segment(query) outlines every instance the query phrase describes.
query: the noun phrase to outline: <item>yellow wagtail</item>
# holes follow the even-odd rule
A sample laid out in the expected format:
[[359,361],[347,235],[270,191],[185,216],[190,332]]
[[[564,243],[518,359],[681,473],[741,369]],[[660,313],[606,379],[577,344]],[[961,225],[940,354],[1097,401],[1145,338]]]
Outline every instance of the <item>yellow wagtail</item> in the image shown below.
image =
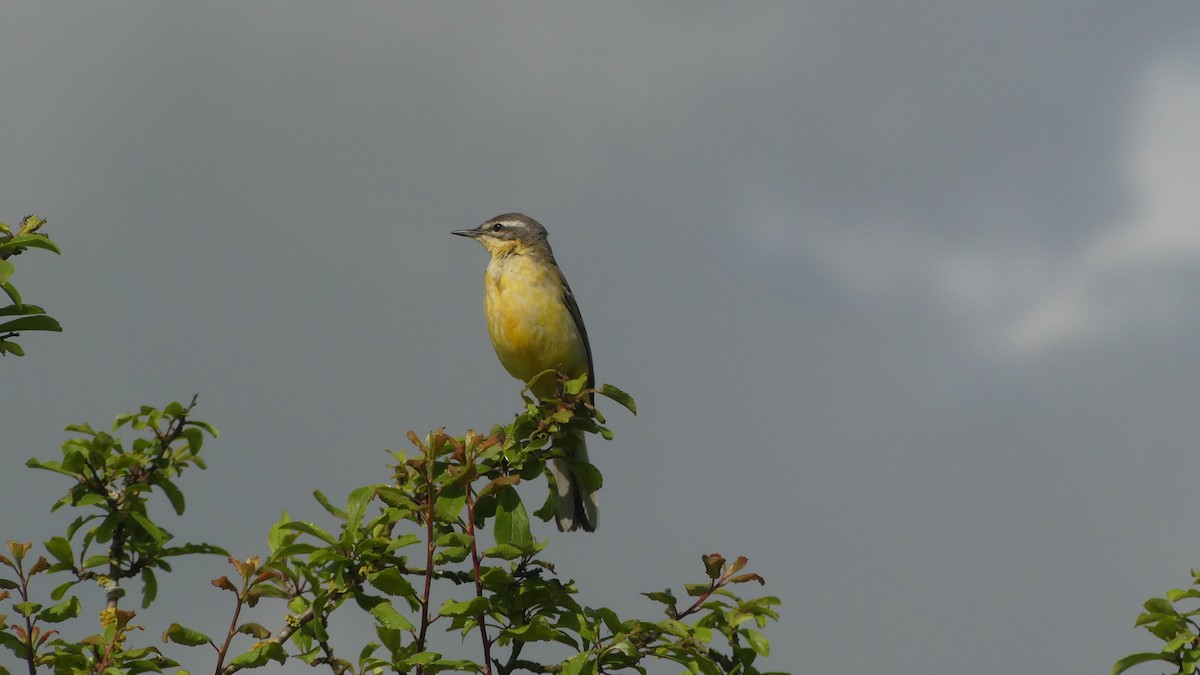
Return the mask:
[[[589,388],[595,386],[590,345],[576,300],[553,256],[545,227],[523,214],[511,213],[492,218],[474,229],[454,231],[456,235],[477,239],[492,256],[485,272],[485,313],[490,337],[500,362],[512,376],[526,383],[545,370],[556,370],[574,379],[587,373]],[[594,531],[597,525],[598,509],[596,493],[586,489],[571,468],[570,461],[588,462],[583,432],[567,430],[554,435],[553,443],[568,459],[556,459],[550,464],[557,488],[556,521],[559,531],[579,530]],[[555,394],[556,381],[544,376],[533,384],[532,391],[539,399]]]

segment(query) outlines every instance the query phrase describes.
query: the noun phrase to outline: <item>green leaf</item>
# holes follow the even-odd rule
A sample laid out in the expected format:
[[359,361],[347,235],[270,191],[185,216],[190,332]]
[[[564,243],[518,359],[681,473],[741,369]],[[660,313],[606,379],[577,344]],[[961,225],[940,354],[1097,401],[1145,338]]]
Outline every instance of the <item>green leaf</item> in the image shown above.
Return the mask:
[[319,549],[316,546],[308,543],[295,543],[285,545],[274,551],[271,557],[272,561],[284,560],[298,556],[309,554]]
[[333,505],[323,493],[319,490],[314,490],[313,495],[314,497],[324,509],[336,518],[344,520],[348,517],[345,511]]
[[1180,600],[1188,598],[1200,598],[1200,589],[1196,589],[1173,589],[1167,592],[1166,597],[1170,602],[1177,602]]
[[[6,260],[0,258],[0,283],[6,283],[12,275],[15,270],[15,266]],[[15,304],[20,304],[18,300],[14,300]]]
[[347,501],[347,522],[350,528],[356,528],[360,526],[368,503],[372,500],[375,494],[375,486],[364,486],[351,491]]
[[505,630],[504,634],[520,642],[545,641],[551,641],[555,639],[556,633],[544,616],[538,615],[534,615],[531,621],[525,625]]
[[160,546],[168,541],[172,536],[160,528],[146,517],[139,513],[131,512],[128,516]]
[[205,543],[188,543],[180,546],[165,548],[160,551],[160,557],[167,557],[194,554],[202,554],[219,555],[227,557],[230,555],[226,550],[218,546]]
[[[9,282],[0,282],[0,289],[4,290],[14,304],[12,305],[13,313],[23,315],[32,313],[26,311],[20,294],[15,287]],[[4,262],[2,259],[0,263]]]
[[636,404],[634,400],[630,395],[618,388],[610,384],[604,384],[598,389],[598,393],[623,406],[636,416],[637,413]]
[[565,382],[563,388],[565,392],[571,395],[578,395],[586,385],[588,377],[586,375],[578,378],[570,379]]
[[596,662],[592,660],[593,655],[589,652],[583,652],[561,663],[561,675],[594,675],[597,671],[597,666]]
[[1144,603],[1145,609],[1151,612],[1174,615],[1178,613],[1170,602],[1163,598],[1151,598]]
[[287,656],[282,646],[275,642],[267,642],[235,658],[230,662],[231,666],[246,668],[255,668],[263,666],[270,660],[274,660],[281,664],[285,663]]
[[26,355],[23,349],[18,343],[13,342],[10,340],[0,340],[0,354],[11,353],[18,357]]
[[621,622],[614,610],[606,607],[602,607],[592,611],[601,619],[605,626],[611,633],[616,634],[622,632]]
[[384,601],[373,606],[369,611],[376,619],[380,626],[388,629],[395,630],[408,631],[414,628],[413,624],[405,617],[398,612],[389,602]]
[[13,634],[7,631],[0,631],[0,645],[6,647],[15,653],[18,657],[23,659],[27,653],[25,645]]
[[291,530],[308,534],[322,540],[329,544],[336,544],[337,540],[332,537],[328,532],[313,523],[302,521],[291,521],[280,525],[281,529]]
[[439,615],[444,616],[475,616],[488,611],[490,607],[490,600],[486,597],[476,597],[466,601],[461,601],[447,600],[438,611]]
[[34,330],[62,332],[62,328],[58,321],[48,316],[42,315],[37,315],[33,316],[27,316],[9,321],[0,325],[0,331],[11,332]]
[[516,485],[521,481],[519,475],[504,475],[494,479],[487,484],[478,492],[477,499],[481,499],[501,488]]
[[673,606],[678,602],[675,596],[668,591],[664,591],[662,592],[647,592],[641,594],[652,600],[666,605]]
[[367,659],[371,657],[380,647],[380,643],[372,642],[368,642],[359,652],[358,662],[361,664]]
[[177,515],[183,515],[185,508],[185,499],[181,490],[170,480],[159,472],[151,479],[151,484],[156,485],[161,488],[163,492],[167,497]]
[[392,507],[409,510],[416,510],[416,505],[403,491],[391,486],[380,486],[377,491],[380,498],[385,504]]
[[434,556],[435,563],[439,564],[448,563],[456,563],[464,561],[470,553],[470,549],[466,547],[448,547],[439,549]]
[[552,487],[547,491],[547,495],[542,505],[533,514],[541,520],[547,522],[555,517],[557,506],[557,497],[555,489]]
[[51,240],[43,234],[26,233],[12,238],[3,244],[3,248],[37,248],[51,251],[55,253],[61,254],[59,247]]
[[439,673],[445,671],[483,672],[482,667],[477,663],[469,660],[461,659],[448,659],[442,658],[429,663],[424,672],[429,673]]
[[455,547],[462,548],[469,548],[472,543],[471,537],[463,533],[451,531],[439,536],[435,539],[435,545],[439,548]]
[[273,552],[273,557],[277,557],[277,553],[280,548],[294,540],[298,536],[294,533],[282,531],[282,525],[290,521],[289,513],[283,511],[280,519],[269,529],[268,538],[269,549]]
[[484,550],[481,555],[486,558],[496,558],[504,560],[515,560],[527,554],[527,549],[523,549],[510,544],[501,544],[494,547]]
[[[70,504],[76,507],[83,507],[92,505],[103,504],[107,501],[103,495],[92,492],[81,495]],[[77,475],[73,473],[70,475]]]
[[67,600],[45,609],[39,613],[38,618],[51,623],[58,623],[78,616],[81,609],[81,604],[77,597],[73,596]]
[[44,543],[46,550],[58,561],[66,565],[68,569],[73,566],[74,558],[70,541],[64,537],[57,536]]
[[393,657],[403,648],[404,642],[404,635],[401,631],[389,629],[376,625],[376,634],[387,650],[392,653]]
[[43,461],[36,458],[31,458],[26,461],[26,468],[36,468],[51,471],[72,477],[76,476],[75,472],[62,468],[61,464],[57,462],[47,461]]
[[157,596],[157,581],[155,573],[150,567],[144,568],[141,573],[142,585],[142,601],[141,605],[143,609],[148,608]]
[[436,652],[428,651],[424,651],[415,654],[405,659],[403,664],[410,665],[417,665],[428,664],[440,658],[441,654]]
[[180,434],[186,440],[188,453],[197,454],[202,448],[204,440],[203,433],[198,429],[192,427],[188,427],[181,430]]
[[[0,316],[45,314],[45,310],[41,307],[30,303],[23,303],[19,306],[10,306],[0,308]],[[12,286],[10,284],[0,286]]]
[[368,576],[368,580],[371,585],[382,592],[391,596],[400,596],[411,597],[416,595],[416,591],[410,582],[395,568],[390,567]]
[[1159,653],[1135,653],[1119,660],[1115,663],[1112,671],[1112,675],[1117,675],[1134,666],[1151,661],[1159,660],[1162,661],[1173,662],[1171,655]]
[[417,544],[422,542],[421,538],[415,534],[409,533],[394,537],[388,545],[387,550],[389,552],[405,547]]
[[248,622],[239,626],[236,630],[237,633],[247,634],[259,640],[265,640],[271,637],[271,632],[266,628],[260,624],[255,622]]
[[39,612],[42,608],[41,604],[25,601],[27,602],[15,603],[12,608],[24,617],[30,617]]
[[529,517],[516,490],[511,487],[504,487],[496,495],[497,510],[494,522],[494,536],[497,544],[511,544],[518,547],[527,548],[533,545],[533,538],[531,533]]
[[442,490],[438,495],[435,505],[435,512],[437,520],[445,522],[451,522],[457,519],[462,512],[466,502],[465,486],[457,485]]
[[742,629],[737,632],[742,634],[755,652],[764,657],[769,656],[770,652],[770,648],[768,640],[760,633],[751,629]]
[[75,579],[64,583],[53,589],[51,593],[51,598],[54,600],[61,600],[67,591],[79,582],[81,580]]

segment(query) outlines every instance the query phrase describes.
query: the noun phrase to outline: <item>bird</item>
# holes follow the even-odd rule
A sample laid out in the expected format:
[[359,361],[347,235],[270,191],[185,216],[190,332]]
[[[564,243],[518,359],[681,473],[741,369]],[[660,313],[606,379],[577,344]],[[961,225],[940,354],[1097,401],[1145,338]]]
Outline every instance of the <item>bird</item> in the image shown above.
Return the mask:
[[[473,229],[452,231],[456,235],[475,239],[489,252],[490,259],[485,272],[484,304],[487,327],[495,352],[506,371],[521,382],[529,383],[537,374],[554,369],[572,379],[587,375],[587,389],[595,387],[591,347],[576,299],[554,257],[545,228],[538,221],[519,213],[507,213],[490,219]],[[552,436],[553,447],[563,451],[565,459],[554,459],[550,465],[556,486],[556,525],[560,531],[594,531],[598,523],[598,501],[595,491],[589,490],[572,469],[571,462],[589,463],[583,431],[565,428]],[[553,378],[543,377],[532,383],[531,392],[541,400],[556,394],[557,383]]]

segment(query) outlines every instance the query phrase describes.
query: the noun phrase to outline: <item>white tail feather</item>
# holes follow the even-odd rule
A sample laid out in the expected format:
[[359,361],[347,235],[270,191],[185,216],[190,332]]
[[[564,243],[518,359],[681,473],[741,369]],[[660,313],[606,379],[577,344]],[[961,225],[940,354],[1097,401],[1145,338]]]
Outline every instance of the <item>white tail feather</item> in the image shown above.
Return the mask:
[[[579,529],[590,532],[596,529],[598,522],[598,502],[596,492],[587,490],[572,470],[568,462],[561,459],[555,459],[550,467],[555,480],[557,492],[556,505],[556,525],[560,531],[573,531]],[[588,456],[583,437],[577,434],[565,434],[555,439],[561,449],[574,460],[588,462]]]

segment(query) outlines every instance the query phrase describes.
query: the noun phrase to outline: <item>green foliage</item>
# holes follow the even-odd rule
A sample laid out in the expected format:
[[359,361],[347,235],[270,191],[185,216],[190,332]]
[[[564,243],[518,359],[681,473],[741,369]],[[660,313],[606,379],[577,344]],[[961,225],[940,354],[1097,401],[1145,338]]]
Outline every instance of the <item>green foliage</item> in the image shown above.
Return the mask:
[[[170,572],[170,558],[199,552],[229,555],[219,548],[204,544],[171,545],[173,536],[159,524],[147,506],[150,494],[161,492],[179,516],[184,510],[183,494],[173,481],[190,466],[205,467],[199,454],[205,436],[218,434],[209,424],[188,417],[196,399],[190,404],[171,403],[161,410],[148,407],[118,417],[107,434],[85,423],[66,427],[74,436],[62,444],[60,460],[28,460],[27,466],[66,475],[74,481],[64,496],[52,505],[52,511],[67,506],[82,510],[62,536],[53,536],[43,544],[47,555],[27,565],[32,544],[8,541],[9,556],[0,555],[0,572],[7,567],[8,575],[0,576],[0,600],[8,599],[14,589],[22,601],[12,604],[21,620],[0,630],[0,643],[27,664],[30,673],[41,665],[59,672],[155,672],[177,664],[154,646],[135,648],[127,644],[128,634],[141,627],[130,623],[136,612],[118,608],[125,591],[123,585],[136,578],[140,582],[143,608],[155,600],[158,571]],[[79,596],[63,597],[79,583],[88,581],[103,590],[104,609],[99,613],[98,632],[78,639],[65,639],[57,629],[45,628],[80,616],[83,606]],[[60,581],[48,595],[53,605],[45,606],[32,600],[31,583],[42,575],[57,575]],[[141,434],[128,443],[114,433],[127,426]]]
[[[1163,643],[1161,651],[1130,654],[1114,663],[1113,675],[1117,675],[1137,665],[1154,661],[1164,662],[1170,665],[1170,672],[1184,674],[1196,673],[1200,657],[1200,626],[1195,619],[1200,613],[1200,604],[1194,602],[1200,598],[1200,588],[1172,589],[1163,597],[1151,598],[1143,604],[1145,611],[1136,619],[1135,626],[1143,627]],[[1200,586],[1200,570],[1193,569],[1191,573],[1193,578],[1193,586]],[[1187,610],[1181,603],[1193,607]]]
[[[206,435],[216,436],[213,427],[189,417],[194,402],[119,416],[110,433],[98,432],[85,424],[68,427],[76,436],[64,443],[59,461],[29,460],[29,466],[69,476],[73,484],[54,506],[81,510],[66,532],[43,543],[46,554],[30,564],[31,544],[10,543],[10,556],[0,556],[12,579],[0,575],[0,601],[15,589],[16,622],[0,630],[0,644],[30,666],[65,672],[112,673],[158,671],[176,665],[167,650],[199,648],[213,657],[213,672],[221,675],[296,660],[340,674],[376,672],[581,673],[642,672],[653,661],[679,664],[692,673],[757,673],[770,648],[761,631],[776,615],[776,597],[743,597],[734,589],[764,584],[759,575],[745,572],[746,559],[704,554],[698,583],[684,584],[686,604],[669,590],[644,594],[662,611],[657,618],[620,617],[613,609],[580,606],[575,581],[563,579],[544,555],[549,541],[535,537],[530,515],[549,521],[550,511],[528,511],[516,486],[548,475],[547,464],[558,452],[547,443],[552,434],[567,426],[611,437],[592,401],[597,392],[634,411],[633,399],[613,386],[589,390],[583,380],[561,380],[560,397],[539,401],[530,398],[511,424],[456,438],[439,429],[423,437],[409,433],[410,449],[394,452],[391,481],[357,488],[337,505],[318,490],[314,495],[331,522],[293,521],[285,512],[267,534],[267,553],[242,560],[229,557],[230,572],[211,581],[215,590],[230,597],[232,616],[224,625],[196,625],[197,617],[167,626],[158,645],[134,646],[134,612],[120,608],[124,583],[140,579],[143,607],[155,601],[156,573],[171,571],[167,560],[177,555],[225,552],[209,544],[172,546],[172,537],[145,500],[157,490],[178,515],[185,511],[184,493],[174,481],[189,466],[205,467],[199,453]],[[99,632],[71,640],[46,627],[81,614],[82,599],[64,594],[81,581],[95,581],[105,592]],[[374,631],[349,657],[335,652],[329,624],[337,612],[364,612],[373,619]],[[67,578],[49,594],[56,604],[34,602],[29,581],[42,573]],[[277,631],[241,618],[246,607],[277,605],[281,616]],[[431,644],[434,627],[462,640],[454,655],[441,652]],[[113,435],[125,425],[144,434],[128,444]]]
[[[25,217],[15,234],[7,223],[0,223],[0,289],[6,293],[12,304],[0,308],[0,355],[12,354],[16,356],[24,356],[24,350],[14,339],[25,331],[62,331],[61,325],[56,320],[46,315],[41,307],[23,302],[22,297],[10,280],[16,268],[9,258],[20,254],[28,249],[35,248],[61,253],[58,246],[46,236],[36,231],[47,221],[32,215]],[[6,317],[19,317],[10,319]]]

